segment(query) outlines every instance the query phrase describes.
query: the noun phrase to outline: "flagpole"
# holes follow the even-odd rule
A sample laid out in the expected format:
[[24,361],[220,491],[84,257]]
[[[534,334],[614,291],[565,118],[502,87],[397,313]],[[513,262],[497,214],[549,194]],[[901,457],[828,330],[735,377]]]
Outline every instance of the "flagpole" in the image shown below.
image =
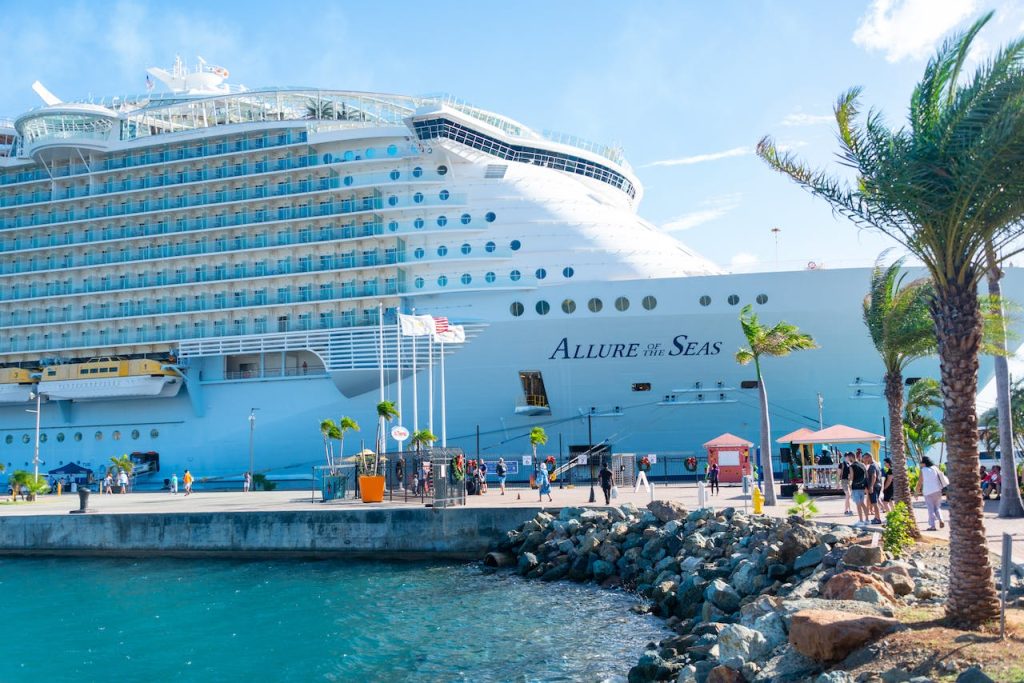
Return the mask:
[[[416,345],[417,335],[412,335],[412,379],[413,401],[413,432],[414,434],[418,431],[418,398],[417,375],[417,350]],[[416,310],[413,306],[411,314],[415,317]]]
[[433,434],[433,346],[433,334],[430,335],[428,347],[428,428],[431,434]]
[[[379,372],[380,394],[380,403],[385,400],[384,358],[383,301],[379,302],[378,333],[379,331]],[[386,450],[386,437],[382,432],[380,441],[377,446],[378,450],[378,455],[381,450]]]
[[440,342],[440,373],[441,383],[440,387],[441,395],[441,440],[442,448],[446,448],[446,405],[445,364],[444,343],[443,338]]
[[[401,318],[396,314],[396,355],[397,377],[397,411],[399,415],[399,425],[402,421],[402,388],[403,378],[402,374],[401,351],[402,342],[401,329]],[[403,450],[403,441],[398,441],[397,449],[400,454]]]

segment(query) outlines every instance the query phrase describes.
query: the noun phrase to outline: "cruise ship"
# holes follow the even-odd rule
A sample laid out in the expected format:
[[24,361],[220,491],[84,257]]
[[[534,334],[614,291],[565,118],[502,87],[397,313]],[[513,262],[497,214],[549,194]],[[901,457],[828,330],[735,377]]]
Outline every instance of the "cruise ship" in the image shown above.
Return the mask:
[[[814,336],[821,348],[763,362],[775,438],[799,427],[844,423],[875,431],[885,430],[880,365],[860,318],[870,270],[814,268],[789,272],[729,274],[638,215],[643,187],[619,149],[535,129],[447,96],[420,97],[309,88],[245,88],[227,83],[228,70],[203,63],[188,69],[179,60],[171,70],[149,69],[155,87],[141,96],[66,103],[36,83],[45,105],[0,124],[0,460],[11,470],[33,467],[38,402],[40,472],[72,462],[98,470],[125,452],[146,464],[139,485],[157,487],[173,472],[231,483],[250,466],[272,478],[306,478],[325,460],[319,420],[350,415],[364,427],[346,440],[348,454],[360,438],[373,447],[377,403],[384,397],[402,405],[400,422],[410,430],[431,427],[450,446],[514,461],[531,450],[526,435],[538,424],[549,433],[548,452],[602,442],[618,452],[662,454],[663,459],[701,454],[701,443],[727,431],[757,442],[758,404],[753,372],[733,359],[743,341],[737,316],[748,303],[765,321],[788,320]],[[440,346],[398,334],[398,313],[444,317],[466,329],[466,343],[445,345],[442,418]],[[912,366],[908,376],[937,376],[937,362],[928,359]],[[1020,289],[1020,274],[1011,268],[1004,286],[1011,299]]]

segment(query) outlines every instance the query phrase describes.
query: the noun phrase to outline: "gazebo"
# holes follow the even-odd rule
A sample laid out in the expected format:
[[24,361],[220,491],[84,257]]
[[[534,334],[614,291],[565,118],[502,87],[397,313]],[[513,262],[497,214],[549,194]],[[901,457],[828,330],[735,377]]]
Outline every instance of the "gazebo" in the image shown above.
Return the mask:
[[[813,454],[813,445],[820,444],[840,445],[855,444],[864,444],[869,446],[872,458],[877,462],[879,458],[880,444],[885,440],[884,436],[844,425],[833,425],[833,426],[793,439],[792,444],[811,447]],[[804,487],[825,493],[841,491],[838,479],[838,471],[837,464],[827,465],[817,465],[813,464],[804,464]]]
[[793,466],[798,460],[801,467],[800,472],[803,473],[803,467],[809,460],[813,465],[813,446],[810,444],[798,444],[797,439],[803,439],[814,434],[814,430],[804,427],[802,427],[777,439],[775,443],[789,445],[791,448],[791,452],[788,471],[792,477],[793,473]]
[[751,442],[729,433],[725,433],[703,444],[704,448],[708,450],[708,467],[718,463],[719,469],[719,481],[723,483],[739,483],[744,475],[751,475],[750,454]]

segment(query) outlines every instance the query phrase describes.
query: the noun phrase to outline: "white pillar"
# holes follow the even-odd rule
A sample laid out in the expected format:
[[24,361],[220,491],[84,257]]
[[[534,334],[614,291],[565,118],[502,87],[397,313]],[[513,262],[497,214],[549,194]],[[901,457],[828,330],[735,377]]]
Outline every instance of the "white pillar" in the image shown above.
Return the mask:
[[429,337],[428,350],[428,430],[433,434],[434,425],[433,420],[433,335]]
[[[403,379],[402,374],[401,351],[402,340],[401,333],[400,320],[396,315],[396,357],[397,379],[397,410],[399,414],[399,424],[403,422],[402,403],[402,385]],[[397,441],[397,449],[400,454],[403,450],[403,441]]]
[[444,344],[442,340],[440,343],[440,374],[441,382],[440,386],[441,396],[441,444],[442,448],[446,448],[446,396],[445,373],[445,361]]

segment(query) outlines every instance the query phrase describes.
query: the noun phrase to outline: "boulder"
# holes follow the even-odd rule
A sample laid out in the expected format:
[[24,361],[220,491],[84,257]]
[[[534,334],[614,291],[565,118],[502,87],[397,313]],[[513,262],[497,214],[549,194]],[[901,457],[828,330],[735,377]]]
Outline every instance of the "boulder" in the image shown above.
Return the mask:
[[915,583],[908,570],[902,566],[891,566],[887,567],[877,567],[873,571],[880,576],[892,589],[896,596],[904,596],[913,592],[915,587]]
[[895,595],[889,585],[874,575],[851,571],[844,571],[834,576],[827,581],[821,592],[823,598],[831,600],[857,600],[879,604],[893,603],[896,599]]
[[677,502],[673,501],[654,500],[647,505],[647,509],[660,521],[664,523],[674,520],[686,520],[688,512],[684,506]]
[[813,530],[805,526],[795,525],[786,530],[783,536],[779,556],[782,562],[786,564],[791,564],[802,554],[819,544],[819,538]]
[[730,584],[735,588],[737,592],[743,595],[749,595],[754,593],[760,588],[763,571],[756,563],[750,560],[745,559],[740,561],[730,579]]
[[882,546],[877,546],[861,545],[851,545],[843,555],[842,561],[846,566],[859,567],[868,567],[879,565],[885,561],[885,556]]
[[855,679],[846,671],[838,670],[821,674],[814,680],[814,683],[854,683]]
[[704,598],[718,608],[727,614],[731,614],[739,609],[741,599],[738,593],[727,583],[720,579],[716,579],[704,590]]
[[592,568],[595,581],[600,582],[614,574],[615,568],[613,564],[605,560],[601,559],[594,562]]
[[755,680],[759,682],[771,683],[794,682],[801,682],[813,680],[815,674],[821,672],[821,664],[805,656],[790,646],[783,647],[779,654],[773,657],[764,664],[761,671]]
[[956,679],[956,683],[994,683],[992,678],[987,675],[978,666],[972,666],[961,673]]
[[745,680],[740,672],[732,668],[722,665],[720,665],[713,668],[709,673],[706,679],[706,683],[744,683]]
[[728,663],[738,669],[746,662],[758,660],[762,658],[771,650],[765,637],[761,632],[738,624],[728,624],[718,636],[719,656],[721,663]]
[[675,683],[697,683],[696,672],[697,671],[696,666],[691,664],[685,666],[681,669]]
[[759,617],[755,620],[752,628],[763,635],[766,641],[768,651],[772,651],[787,641],[788,637],[784,622],[781,615],[775,612],[770,612]]
[[657,680],[658,672],[663,666],[664,662],[658,654],[654,652],[647,652],[640,657],[636,665],[631,668],[628,673],[628,683],[648,683]]
[[517,565],[518,573],[526,575],[525,574],[536,567],[538,563],[538,559],[534,553],[527,552],[520,555]]
[[801,554],[794,562],[794,570],[799,571],[806,568],[817,567],[823,560],[825,556],[829,551],[828,545],[823,544],[819,544]]
[[804,610],[792,615],[789,634],[789,642],[800,653],[812,659],[823,662],[834,662],[842,660],[852,651],[873,640],[898,628],[899,622],[895,619],[883,617],[849,614],[841,612],[818,610]]

